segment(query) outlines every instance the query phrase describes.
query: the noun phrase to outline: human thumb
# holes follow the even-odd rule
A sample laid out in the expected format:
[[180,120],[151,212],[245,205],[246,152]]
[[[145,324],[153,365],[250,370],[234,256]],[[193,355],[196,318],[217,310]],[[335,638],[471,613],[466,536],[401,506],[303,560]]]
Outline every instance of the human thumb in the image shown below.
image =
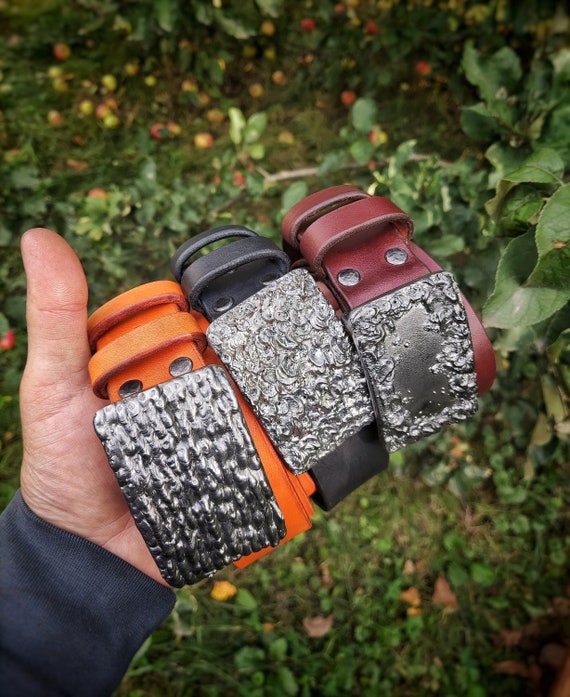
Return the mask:
[[87,361],[90,355],[86,331],[88,290],[85,276],[80,262],[75,253],[63,238],[54,232],[40,227],[28,231],[22,236],[21,249],[27,281],[28,358],[26,371],[33,374],[37,386],[62,386],[73,381],[78,389],[85,383]]

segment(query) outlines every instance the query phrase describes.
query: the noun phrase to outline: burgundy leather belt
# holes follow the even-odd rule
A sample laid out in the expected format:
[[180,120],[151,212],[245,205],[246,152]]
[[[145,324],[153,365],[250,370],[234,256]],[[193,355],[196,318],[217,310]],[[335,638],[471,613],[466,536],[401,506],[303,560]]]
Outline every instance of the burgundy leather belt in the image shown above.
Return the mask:
[[492,346],[477,316],[451,277],[425,252],[412,242],[413,224],[412,219],[387,198],[371,196],[353,186],[341,185],[322,190],[303,199],[288,212],[282,224],[284,245],[297,266],[307,266],[315,278],[325,284],[338,304],[360,354],[375,407],[389,451],[441,428],[444,423],[465,419],[476,410],[476,397],[489,389],[495,377],[495,361]]

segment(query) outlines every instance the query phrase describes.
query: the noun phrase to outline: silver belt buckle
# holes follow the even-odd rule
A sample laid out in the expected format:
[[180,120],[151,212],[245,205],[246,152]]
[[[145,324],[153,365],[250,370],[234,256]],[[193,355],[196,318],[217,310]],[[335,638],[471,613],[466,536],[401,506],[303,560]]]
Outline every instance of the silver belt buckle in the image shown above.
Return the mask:
[[446,272],[436,272],[394,290],[351,311],[346,320],[364,368],[378,419],[388,450],[392,452],[410,443],[439,430],[445,425],[467,419],[477,411],[477,384],[470,330],[459,290],[453,276]]
[[306,269],[297,269],[274,281],[212,322],[207,330],[208,340],[227,368],[252,407],[287,466],[295,475],[305,472],[349,437],[375,418],[363,370],[346,330]]
[[242,415],[237,398],[226,373],[221,366],[207,366],[106,406],[95,414],[94,424],[136,523],[166,582],[176,587],[199,581],[240,558],[269,546],[276,546],[286,533],[284,518],[266,477],[265,472]]

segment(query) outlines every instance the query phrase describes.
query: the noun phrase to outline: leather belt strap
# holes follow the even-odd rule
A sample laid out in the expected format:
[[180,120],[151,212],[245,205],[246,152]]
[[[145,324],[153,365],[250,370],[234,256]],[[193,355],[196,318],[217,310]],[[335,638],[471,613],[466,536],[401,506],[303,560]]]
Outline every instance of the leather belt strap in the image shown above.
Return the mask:
[[361,366],[342,323],[317,287],[309,272],[304,269],[297,269],[276,280],[211,323],[207,331],[208,340],[254,409],[289,469],[296,474],[307,471],[366,424],[375,419]]
[[241,411],[224,369],[218,366],[206,366],[107,406],[97,412],[94,424],[136,523],[147,544],[162,575],[170,585],[177,587],[196,582],[213,574],[235,560],[269,546],[276,546],[286,533],[284,518],[266,478],[261,461],[247,430]]
[[[258,236],[255,232],[240,226],[224,226],[203,232],[193,237],[176,251],[171,261],[171,267],[176,278],[180,283],[190,306],[199,311],[212,320],[254,293],[270,281],[281,276],[290,270],[290,258],[268,238]],[[225,245],[218,247],[199,257],[192,259],[209,245],[223,240],[227,241]],[[237,236],[238,240],[228,241]]]
[[[412,219],[386,198],[371,196],[351,186],[339,186],[326,189],[311,195],[297,203],[284,218],[282,229],[284,239],[296,246],[303,263],[307,264],[316,278],[324,280],[334,294],[342,310],[349,311],[385,293],[435,271],[441,271],[441,266],[411,240],[413,229]],[[489,390],[495,378],[495,360],[493,348],[481,323],[467,299],[461,295],[472,338],[479,395]]]
[[[88,325],[91,343],[96,349],[89,365],[94,388],[116,401],[96,414],[95,425],[133,516],[165,579],[172,585],[192,583],[232,562],[244,567],[275,546],[310,528],[314,510],[308,497],[315,491],[309,476],[295,477],[284,467],[269,438],[216,355],[205,343],[206,318],[194,311],[190,312],[178,284],[159,281],[136,288],[110,301],[91,316]],[[139,391],[121,400],[120,386],[136,380],[140,383]],[[186,363],[187,374],[173,378],[170,369],[180,360]],[[217,482],[212,491],[204,489],[203,481]]]
[[[191,306],[196,307],[212,322],[229,310],[264,287],[270,279],[276,280],[290,270],[290,258],[269,239],[259,237],[251,230],[237,226],[225,226],[206,231],[193,237],[178,248],[171,261],[171,267],[175,276],[179,280]],[[322,509],[329,510],[365,481],[385,468],[388,460],[387,452],[382,442],[371,437],[368,428],[349,436],[333,452],[323,453],[320,460],[307,472],[294,475],[287,469],[294,482],[301,482],[308,493],[307,480],[311,481],[310,494],[316,493],[315,500]],[[226,241],[237,235],[241,238],[236,242],[230,242],[223,247],[212,250],[192,261],[195,256],[213,242]],[[331,293],[323,283],[318,286],[325,295]],[[331,305],[335,299],[330,295]],[[363,193],[356,190],[359,197]]]
[[[298,203],[283,221],[283,238],[297,247],[301,264],[306,264],[316,278],[322,280],[334,293],[359,353],[367,378],[376,413],[388,450],[392,451],[439,429],[442,425],[467,418],[477,409],[477,388],[481,393],[493,382],[495,366],[492,347],[474,312],[466,312],[467,301],[462,297],[451,276],[443,273],[438,265],[412,242],[413,221],[387,198],[369,196],[350,187],[332,187]],[[450,362],[441,358],[452,354],[455,360]],[[475,380],[477,367],[480,371],[479,380]],[[447,322],[437,322],[443,315]]]

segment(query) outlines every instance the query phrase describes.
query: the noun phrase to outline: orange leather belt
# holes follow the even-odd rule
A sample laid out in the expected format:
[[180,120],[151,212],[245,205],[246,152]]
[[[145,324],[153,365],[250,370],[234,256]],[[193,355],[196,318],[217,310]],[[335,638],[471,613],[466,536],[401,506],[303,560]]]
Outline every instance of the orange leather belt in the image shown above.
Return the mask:
[[93,355],[88,368],[96,394],[107,397],[114,402],[98,412],[94,423],[128,504],[164,578],[175,587],[198,580],[233,562],[243,567],[282,542],[308,529],[314,509],[309,498],[315,487],[308,474],[297,478],[284,467],[273,445],[214,352],[208,348],[204,334],[208,323],[202,315],[189,309],[178,284],[164,281],[142,285],[108,302],[89,318],[88,329]]

